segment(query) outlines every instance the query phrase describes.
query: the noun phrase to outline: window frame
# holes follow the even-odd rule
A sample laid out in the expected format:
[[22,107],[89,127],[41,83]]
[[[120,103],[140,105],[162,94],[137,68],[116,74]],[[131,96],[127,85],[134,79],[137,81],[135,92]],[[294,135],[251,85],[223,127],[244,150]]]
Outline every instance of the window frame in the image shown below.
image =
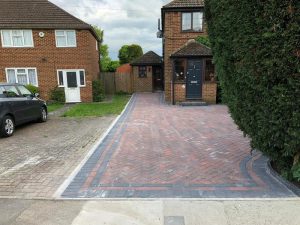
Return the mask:
[[[66,75],[67,72],[76,72],[77,82],[79,88],[84,87],[86,87],[86,73],[85,69],[57,69],[57,81],[58,87],[66,88],[67,86]],[[60,85],[59,80],[59,73],[60,71],[63,72],[63,85]],[[81,85],[80,74],[81,70],[83,72],[84,76],[84,85]]]
[[[55,30],[55,39],[56,47],[59,48],[76,48],[77,46],[77,37],[76,30]],[[69,45],[68,40],[67,32],[71,32],[70,31],[74,32],[75,36],[75,44],[73,45]],[[57,37],[65,37],[66,42],[66,46],[60,46],[58,45],[58,41]],[[57,35],[57,32],[64,32],[64,35]]]
[[[147,66],[138,66],[138,77],[141,78],[147,78],[148,69]],[[141,72],[144,72],[143,76],[142,74],[141,76]],[[144,68],[142,71],[141,68]]]
[[[2,47],[5,48],[34,48],[34,46],[33,33],[31,29],[2,29],[1,32],[1,39]],[[22,33],[22,37],[23,45],[21,46],[14,46],[13,43],[13,31],[21,31]],[[30,31],[31,35],[31,39],[32,45],[25,45],[25,40],[24,31]],[[5,45],[4,40],[3,30],[4,31],[9,31],[10,33],[10,41],[11,45]]]
[[[204,12],[202,11],[188,11],[184,12],[181,12],[181,32],[186,33],[203,33],[204,31],[203,32],[204,24]],[[198,30],[194,30],[194,13],[201,13],[202,15],[202,19],[201,30],[197,31]],[[190,14],[191,16],[191,29],[185,30],[183,30],[183,14]]]
[[[9,80],[8,77],[8,70],[14,70],[15,74],[15,79],[17,84],[21,84],[19,83],[18,82],[18,78],[17,74],[18,74],[17,70],[25,70],[25,72],[27,80],[27,84],[24,85],[26,85],[30,84],[34,86],[39,87],[38,77],[37,68],[35,67],[20,67],[16,68],[5,68],[6,78],[7,84]],[[31,84],[29,81],[29,70],[34,70],[35,72],[35,74],[36,84]],[[8,83],[11,84],[13,83]],[[21,74],[20,72],[19,74]]]

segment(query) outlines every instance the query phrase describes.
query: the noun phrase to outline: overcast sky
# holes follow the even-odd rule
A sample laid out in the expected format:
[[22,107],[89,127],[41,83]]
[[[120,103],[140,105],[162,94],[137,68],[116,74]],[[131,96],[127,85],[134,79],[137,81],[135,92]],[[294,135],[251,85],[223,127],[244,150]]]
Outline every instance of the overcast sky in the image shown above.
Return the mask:
[[49,0],[52,2],[61,7],[73,15],[90,24],[100,26],[104,31],[104,43],[108,44],[110,55],[113,59],[117,59],[118,51],[122,45],[135,43],[140,44],[145,52],[152,50],[161,55],[162,40],[157,38],[156,37],[158,19],[161,15],[161,7],[172,0]]

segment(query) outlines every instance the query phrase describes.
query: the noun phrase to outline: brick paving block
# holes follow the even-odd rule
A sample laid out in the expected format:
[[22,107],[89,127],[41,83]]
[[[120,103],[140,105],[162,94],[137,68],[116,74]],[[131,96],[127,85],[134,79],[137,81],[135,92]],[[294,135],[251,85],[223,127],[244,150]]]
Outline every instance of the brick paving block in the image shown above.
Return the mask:
[[105,198],[117,197],[132,198],[136,197],[145,198],[170,198],[174,197],[189,198],[220,197],[225,198],[236,197],[240,198],[255,197],[293,197],[297,195],[280,181],[266,172],[268,159],[256,151],[251,155],[250,142],[236,126],[228,113],[228,107],[219,105],[204,107],[183,107],[167,105],[162,102],[160,93],[140,93],[134,95],[125,112],[100,146],[96,150],[63,194],[62,197],[82,198],[86,197]]

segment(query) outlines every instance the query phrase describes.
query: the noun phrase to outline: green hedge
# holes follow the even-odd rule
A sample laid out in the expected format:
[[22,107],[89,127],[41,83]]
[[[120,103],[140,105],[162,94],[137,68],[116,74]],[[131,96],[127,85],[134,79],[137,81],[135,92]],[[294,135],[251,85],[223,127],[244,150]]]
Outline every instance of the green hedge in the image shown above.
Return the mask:
[[50,95],[50,99],[55,102],[61,103],[65,103],[65,93],[64,88],[60,87],[58,87],[54,88],[52,91],[51,89]]
[[290,178],[299,179],[300,169],[299,163],[300,145],[300,75],[299,57],[296,52],[300,50],[299,1],[287,0],[276,1],[272,0],[255,1],[243,0],[205,0],[206,7],[205,11],[212,48],[218,76],[223,90],[223,97],[228,104],[232,116],[242,131],[251,138],[252,147],[260,150],[271,158],[283,173]]
[[101,102],[103,101],[105,96],[104,93],[104,88],[101,81],[99,80],[95,80],[92,82],[93,96],[93,101],[96,102]]

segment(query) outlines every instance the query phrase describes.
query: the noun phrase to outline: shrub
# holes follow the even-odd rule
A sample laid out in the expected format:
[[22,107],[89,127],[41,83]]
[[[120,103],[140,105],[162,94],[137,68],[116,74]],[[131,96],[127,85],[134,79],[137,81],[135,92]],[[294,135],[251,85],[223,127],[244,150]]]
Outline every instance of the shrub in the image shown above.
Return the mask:
[[201,44],[202,44],[208,47],[211,47],[211,44],[208,36],[198,36],[195,40]]
[[228,0],[206,0],[206,7],[205,12],[208,25],[208,29],[218,76],[223,90],[223,97],[228,105],[233,118],[243,132],[251,138],[252,148],[258,149],[270,157],[281,171],[287,171],[295,176],[299,173],[292,172],[293,165],[299,162],[294,162],[300,151],[300,66],[298,53],[300,48],[299,36],[300,26],[298,21],[299,13],[296,6],[297,2],[288,0],[276,1],[269,0],[255,1],[242,0],[238,1]]
[[50,95],[50,99],[55,102],[64,103],[65,101],[65,93],[64,88],[58,87],[54,88],[52,91],[51,89]]
[[33,94],[39,93],[39,88],[33,85],[29,84],[25,86],[29,91]]
[[92,82],[93,96],[93,101],[95,102],[99,102],[103,101],[105,96],[104,93],[104,89],[101,81],[99,80],[95,80]]

